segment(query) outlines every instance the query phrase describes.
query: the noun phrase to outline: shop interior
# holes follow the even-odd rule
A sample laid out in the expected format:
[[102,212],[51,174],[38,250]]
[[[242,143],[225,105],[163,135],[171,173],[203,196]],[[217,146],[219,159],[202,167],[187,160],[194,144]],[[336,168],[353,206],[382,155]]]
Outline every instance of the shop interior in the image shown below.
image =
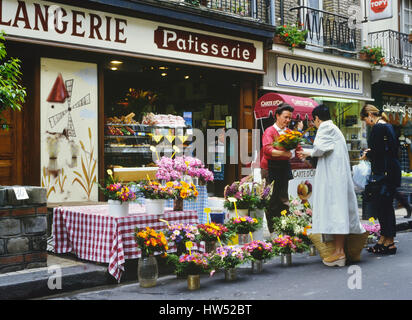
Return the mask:
[[[237,73],[231,71],[168,63],[145,60],[128,60],[123,57],[109,60],[105,63],[104,84],[105,136],[105,167],[140,167],[155,166],[150,148],[166,142],[169,146],[179,144],[186,148],[190,146],[191,140],[192,128],[200,129],[205,132],[210,128],[237,128],[237,122],[239,99],[239,77]],[[212,194],[221,194],[223,190],[229,165],[209,165],[209,169],[214,171],[215,181],[208,185],[208,192]],[[215,161],[220,162],[222,157],[227,155],[217,154],[220,158]],[[159,151],[157,156],[161,157],[164,153]]]

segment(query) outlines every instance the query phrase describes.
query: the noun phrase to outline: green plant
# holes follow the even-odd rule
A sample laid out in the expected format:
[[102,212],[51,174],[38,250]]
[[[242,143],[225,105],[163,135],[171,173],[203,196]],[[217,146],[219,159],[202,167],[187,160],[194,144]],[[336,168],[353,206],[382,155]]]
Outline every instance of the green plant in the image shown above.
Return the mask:
[[200,0],[184,0],[184,2],[190,4],[194,6],[200,6]]
[[360,53],[365,53],[370,61],[371,65],[376,66],[386,66],[387,64],[385,60],[384,53],[382,47],[376,47],[364,46],[360,51]]
[[307,38],[308,30],[303,30],[303,25],[304,24],[300,23],[297,25],[294,24],[290,25],[286,24],[281,26],[278,26],[275,31],[275,35],[279,35],[281,39],[287,43],[289,47],[289,49],[293,52],[294,48],[305,44],[306,36]]
[[8,61],[4,61],[7,55],[6,49],[4,43],[5,40],[3,32],[0,32],[0,58],[2,62],[0,65],[0,128],[7,130],[9,127],[5,118],[2,117],[2,113],[7,109],[16,110],[20,111],[25,100],[26,92],[24,87],[19,84],[21,74],[20,67],[21,60],[14,58],[10,58]]

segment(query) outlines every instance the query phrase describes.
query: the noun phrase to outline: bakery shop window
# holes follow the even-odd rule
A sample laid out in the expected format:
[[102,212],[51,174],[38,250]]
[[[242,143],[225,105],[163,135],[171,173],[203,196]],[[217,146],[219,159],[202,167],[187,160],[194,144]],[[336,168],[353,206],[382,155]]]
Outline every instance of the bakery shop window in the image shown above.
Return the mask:
[[[231,120],[232,127],[236,128],[239,99],[239,75],[235,72],[225,70],[197,67],[192,66],[133,59],[129,60],[118,58],[106,61],[104,78],[105,146],[105,167],[149,167],[154,166],[150,147],[160,144],[167,138],[172,145],[182,142],[175,139],[182,140],[184,149],[188,147],[193,128],[206,130],[211,120],[217,120],[226,121],[227,117]],[[160,151],[158,157],[163,155]]]

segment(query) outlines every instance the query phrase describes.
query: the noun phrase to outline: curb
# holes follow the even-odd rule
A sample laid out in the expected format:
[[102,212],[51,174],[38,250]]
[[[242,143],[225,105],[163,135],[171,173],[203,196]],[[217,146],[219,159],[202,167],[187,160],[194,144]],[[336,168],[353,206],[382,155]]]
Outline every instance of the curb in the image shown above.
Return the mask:
[[61,288],[49,289],[49,283],[53,285],[57,284],[56,276],[58,275],[56,271],[49,271],[47,267],[35,272],[17,273],[0,277],[0,300],[19,300],[30,299],[49,296],[68,292],[110,284],[112,283],[106,267],[90,264],[66,267],[61,268]]

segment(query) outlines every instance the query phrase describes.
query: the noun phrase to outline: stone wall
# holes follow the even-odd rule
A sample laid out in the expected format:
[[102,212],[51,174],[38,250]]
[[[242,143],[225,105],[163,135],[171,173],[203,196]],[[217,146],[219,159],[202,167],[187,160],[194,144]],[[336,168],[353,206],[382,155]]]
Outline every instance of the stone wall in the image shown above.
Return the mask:
[[0,273],[11,272],[31,268],[47,267],[47,206],[46,189],[37,187],[25,187],[30,199],[25,200],[17,200],[14,194],[14,190],[9,187],[1,187],[0,192]]

